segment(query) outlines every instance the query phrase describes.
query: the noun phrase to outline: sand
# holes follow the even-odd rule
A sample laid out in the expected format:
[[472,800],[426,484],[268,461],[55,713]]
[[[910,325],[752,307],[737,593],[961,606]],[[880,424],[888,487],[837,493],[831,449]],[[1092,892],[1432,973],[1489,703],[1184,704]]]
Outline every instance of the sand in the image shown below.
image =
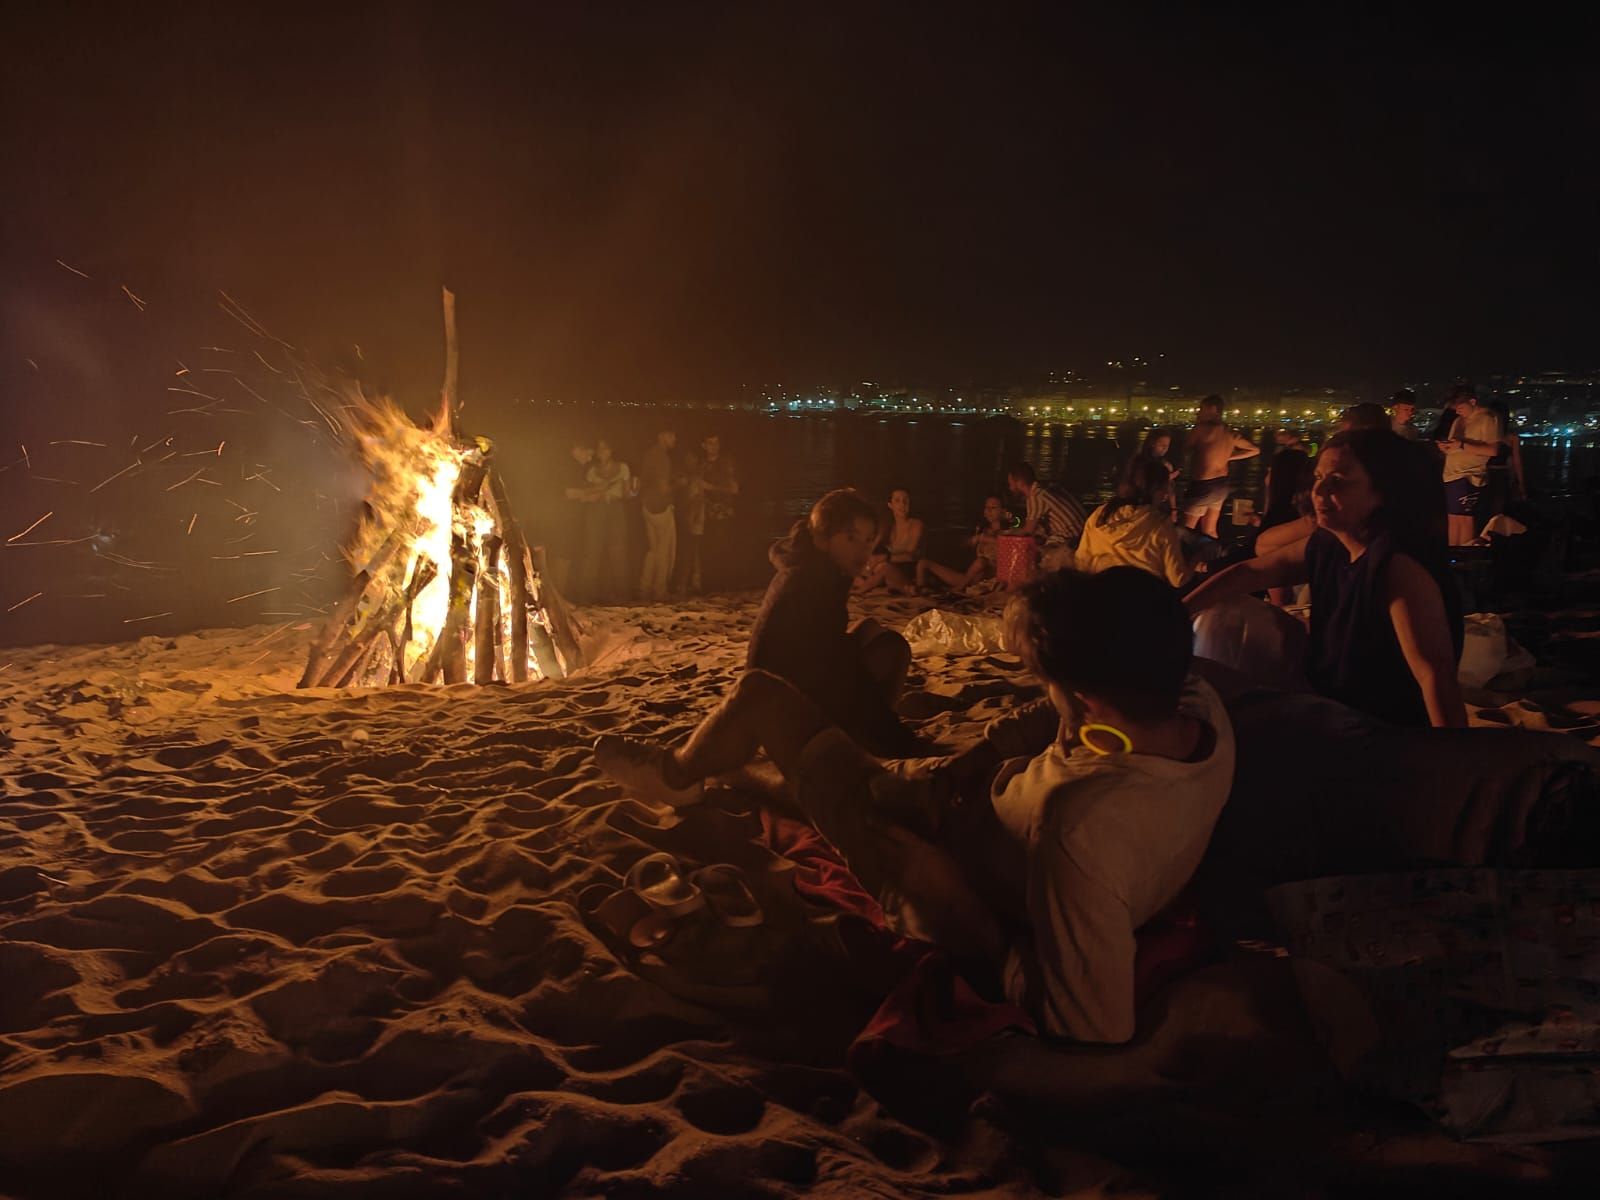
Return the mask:
[[[1200,1180],[1272,1196],[1294,1177],[1313,1195],[1330,1179],[1413,1188],[1428,1170],[1494,1187],[1549,1184],[1561,1174],[1549,1152],[1459,1147],[1411,1122],[1378,1134],[1328,1114],[1325,1092],[1293,1109],[1295,1136],[1263,1133],[1285,1117],[1263,1091],[1244,1102],[1222,1133],[1206,1107],[1040,1133],[987,1101],[938,1137],[887,1112],[844,1068],[844,1049],[875,1003],[872,984],[831,969],[826,931],[784,897],[784,865],[753,844],[753,815],[682,816],[626,798],[594,771],[588,747],[605,730],[675,738],[737,677],[757,597],[753,594],[666,607],[587,611],[601,661],[577,679],[526,686],[294,691],[313,628],[297,623],[83,647],[41,647],[0,653],[0,1191],[15,1196],[340,1196],[1154,1194]],[[770,909],[768,926],[705,948],[703,971],[671,957],[641,964],[584,916],[642,854],[663,847],[691,861],[738,861]],[[904,709],[926,733],[955,746],[1016,700],[1018,663],[1000,654],[920,657]],[[1230,1036],[1260,1047],[1263,1024],[1223,985],[1192,993],[1233,1013]],[[927,602],[880,601],[866,608],[898,625]]]

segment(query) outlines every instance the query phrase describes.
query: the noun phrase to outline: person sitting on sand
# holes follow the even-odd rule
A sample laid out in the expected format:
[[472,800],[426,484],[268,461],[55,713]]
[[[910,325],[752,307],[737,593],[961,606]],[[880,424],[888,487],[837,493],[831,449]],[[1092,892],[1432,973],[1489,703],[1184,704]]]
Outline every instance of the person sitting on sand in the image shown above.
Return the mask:
[[869,559],[869,564],[853,583],[853,590],[859,593],[870,591],[881,585],[891,592],[912,595],[916,589],[917,565],[921,559],[925,525],[921,519],[910,515],[910,494],[905,488],[896,488],[890,494],[889,502],[892,524],[884,546]]
[[788,681],[839,726],[877,753],[921,753],[921,743],[901,724],[892,707],[902,688],[912,655],[905,638],[868,618],[850,627],[848,601],[852,581],[860,574],[879,539],[881,509],[855,489],[839,489],[825,494],[768,554],[777,572],[769,585],[752,632],[746,668],[767,671]]
[[1134,459],[1112,499],[1095,510],[1088,519],[1076,555],[1076,566],[1079,571],[1098,572],[1117,566],[1132,566],[1164,579],[1175,588],[1182,588],[1193,576],[1193,569],[1184,556],[1182,535],[1171,520],[1171,474],[1166,464],[1156,457]]
[[701,799],[704,779],[739,769],[763,748],[783,774],[793,799],[900,928],[941,943],[974,974],[985,973],[1049,1035],[1093,1043],[1125,1043],[1135,1034],[1135,931],[1173,903],[1195,872],[1229,792],[1235,763],[1232,727],[1217,693],[1190,672],[1193,634],[1175,591],[1143,570],[1115,568],[1097,575],[1061,570],[1028,583],[1007,608],[1008,632],[1049,697],[993,723],[974,750],[931,767],[892,770],[868,755],[792,685],[764,671],[750,671],[683,745],[672,751],[608,734],[595,744],[598,767],[639,799],[681,806]]
[[1309,538],[1227,569],[1188,595],[1190,613],[1199,613],[1221,601],[1272,588],[1311,584],[1311,623],[1305,675],[1317,692],[1399,725],[1465,726],[1466,714],[1456,674],[1463,633],[1460,601],[1446,563],[1444,537],[1436,515],[1438,486],[1422,449],[1386,429],[1336,434],[1317,460],[1312,495],[1317,529]]
[[1010,491],[1023,497],[1026,506],[1024,520],[1019,532],[1032,537],[1040,548],[1039,567],[1048,571],[1071,565],[1075,547],[1082,533],[1085,515],[1082,505],[1073,497],[1039,483],[1034,467],[1026,462],[1018,462],[1008,469],[1007,484]]
[[917,563],[916,583],[920,589],[929,586],[929,577],[937,579],[949,588],[959,589],[995,576],[997,567],[998,536],[1012,525],[1012,519],[998,496],[990,496],[985,499],[982,515],[968,541],[976,555],[965,571],[959,571],[925,558]]

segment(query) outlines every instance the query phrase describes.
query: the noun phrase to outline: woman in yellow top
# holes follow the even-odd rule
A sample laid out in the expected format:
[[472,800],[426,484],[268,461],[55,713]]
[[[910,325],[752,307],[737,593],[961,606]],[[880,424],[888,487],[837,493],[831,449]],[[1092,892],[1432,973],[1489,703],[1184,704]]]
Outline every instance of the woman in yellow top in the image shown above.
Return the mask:
[[1171,476],[1166,464],[1155,458],[1140,458],[1133,461],[1112,499],[1095,510],[1085,524],[1083,535],[1076,552],[1075,566],[1082,572],[1097,573],[1114,566],[1133,566],[1163,579],[1176,588],[1188,583],[1193,572],[1184,555],[1181,533],[1171,520]]

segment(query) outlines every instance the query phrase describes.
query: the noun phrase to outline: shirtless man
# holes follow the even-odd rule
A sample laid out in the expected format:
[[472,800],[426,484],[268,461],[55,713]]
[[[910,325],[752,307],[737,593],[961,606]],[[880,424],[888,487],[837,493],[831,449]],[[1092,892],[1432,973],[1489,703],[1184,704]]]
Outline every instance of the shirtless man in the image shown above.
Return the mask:
[[1198,422],[1187,437],[1188,477],[1180,503],[1181,523],[1212,538],[1217,538],[1222,506],[1229,494],[1228,469],[1230,463],[1258,455],[1261,449],[1222,423],[1223,402],[1220,396],[1211,395],[1200,401]]

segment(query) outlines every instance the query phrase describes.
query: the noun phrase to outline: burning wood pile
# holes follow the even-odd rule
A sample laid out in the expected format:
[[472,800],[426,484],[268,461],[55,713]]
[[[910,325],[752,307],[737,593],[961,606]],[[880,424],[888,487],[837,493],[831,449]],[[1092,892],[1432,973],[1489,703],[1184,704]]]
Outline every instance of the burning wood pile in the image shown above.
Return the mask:
[[541,553],[526,542],[485,438],[465,439],[460,433],[453,295],[445,291],[447,366],[439,413],[428,427],[419,427],[388,400],[369,398],[352,385],[346,412],[354,414],[356,441],[373,478],[357,533],[346,555],[355,571],[350,585],[311,649],[299,687],[375,686],[390,683],[521,683],[532,679],[565,677],[583,664],[572,614],[543,576]]

